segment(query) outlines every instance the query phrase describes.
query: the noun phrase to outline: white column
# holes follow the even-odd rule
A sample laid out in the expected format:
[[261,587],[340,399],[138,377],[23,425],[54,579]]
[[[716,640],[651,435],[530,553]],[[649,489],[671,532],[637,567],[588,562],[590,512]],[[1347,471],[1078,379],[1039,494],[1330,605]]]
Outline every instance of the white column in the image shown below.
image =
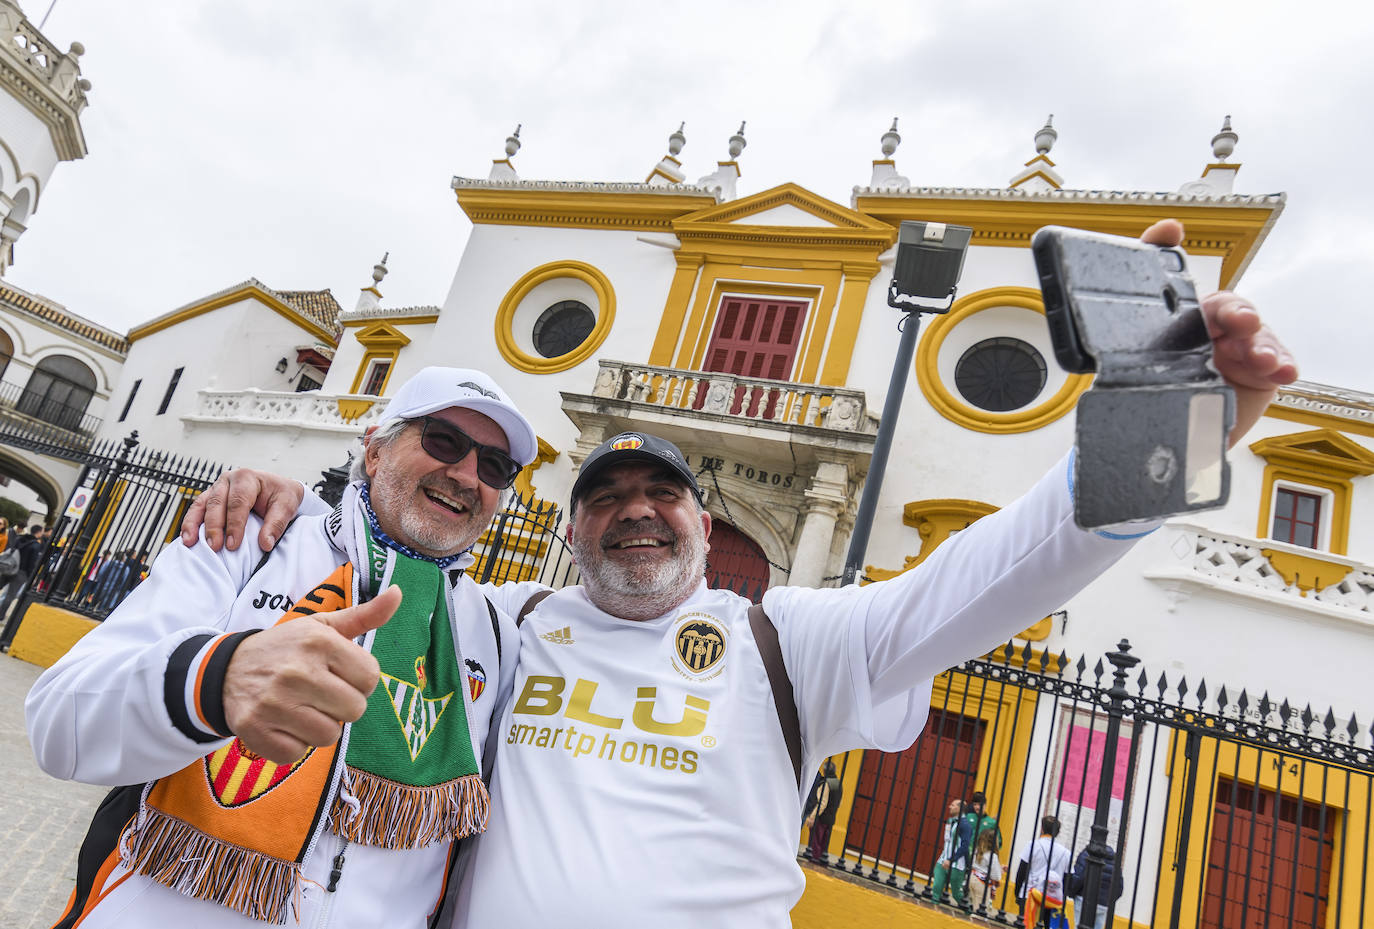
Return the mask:
[[849,503],[846,492],[848,487],[848,469],[846,465],[834,462],[822,462],[804,494],[805,499],[803,523],[788,582],[790,586],[816,587],[824,577],[832,546],[834,531],[838,517]]

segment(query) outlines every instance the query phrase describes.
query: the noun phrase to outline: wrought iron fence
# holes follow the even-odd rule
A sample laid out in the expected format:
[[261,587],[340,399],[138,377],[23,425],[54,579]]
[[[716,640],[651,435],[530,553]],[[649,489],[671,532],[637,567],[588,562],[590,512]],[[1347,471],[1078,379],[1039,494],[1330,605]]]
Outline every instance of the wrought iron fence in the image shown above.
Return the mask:
[[938,680],[929,721],[917,744],[904,753],[850,753],[840,776],[854,793],[843,837],[831,842],[838,868],[933,903],[934,865],[943,851],[949,803],[985,794],[987,808],[968,822],[965,835],[996,825],[996,847],[1007,873],[1001,886],[947,901],[951,908],[994,923],[1025,925],[1020,899],[1033,888],[1015,888],[1018,865],[1043,833],[1042,816],[1053,816],[1059,824],[1057,837],[1082,880],[1066,872],[1069,896],[1078,891],[1074,925],[1092,927],[1099,903],[1107,908],[1105,925],[1191,927],[1361,927],[1374,924],[1370,845],[1374,835],[1374,726],[1365,732],[1353,715],[1344,719],[1235,691],[1140,673],[1128,684],[1137,661],[1123,640],[1103,665],[1008,645],[986,658],[965,662]]
[[[140,446],[135,432],[122,441],[105,441],[77,459],[86,466],[40,557],[35,571],[0,638],[0,644],[8,645],[30,603],[41,602],[54,605],[102,620],[144,576],[164,545],[176,537],[181,520],[192,499],[215,481],[223,467],[218,463],[174,455],[155,449]],[[13,437],[5,434],[4,441],[13,444]]]

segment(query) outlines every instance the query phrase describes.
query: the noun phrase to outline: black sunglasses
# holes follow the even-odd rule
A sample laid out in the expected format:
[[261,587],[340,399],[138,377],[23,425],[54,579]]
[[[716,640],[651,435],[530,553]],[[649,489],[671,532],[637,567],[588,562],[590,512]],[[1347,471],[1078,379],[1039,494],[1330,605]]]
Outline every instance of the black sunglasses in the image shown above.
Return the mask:
[[478,443],[465,433],[445,421],[432,417],[419,417],[422,424],[420,443],[423,450],[432,457],[445,464],[458,463],[475,450],[478,479],[494,489],[505,489],[512,486],[522,467],[506,452],[496,447]]

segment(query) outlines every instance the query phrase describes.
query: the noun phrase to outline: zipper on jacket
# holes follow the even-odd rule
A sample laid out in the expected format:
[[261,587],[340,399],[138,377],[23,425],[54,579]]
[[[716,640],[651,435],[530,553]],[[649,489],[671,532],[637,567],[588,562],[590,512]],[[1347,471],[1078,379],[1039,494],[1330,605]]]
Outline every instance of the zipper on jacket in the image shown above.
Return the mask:
[[339,880],[340,880],[345,860],[345,853],[349,843],[348,839],[343,839],[338,853],[332,860],[332,865],[329,877],[329,882],[326,887],[326,891],[331,893],[336,892]]

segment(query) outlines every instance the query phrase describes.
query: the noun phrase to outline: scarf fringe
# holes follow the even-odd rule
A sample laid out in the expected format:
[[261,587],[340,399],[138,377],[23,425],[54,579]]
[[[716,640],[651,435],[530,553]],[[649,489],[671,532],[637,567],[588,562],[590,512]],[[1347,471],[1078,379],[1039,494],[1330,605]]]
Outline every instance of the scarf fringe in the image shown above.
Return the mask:
[[289,906],[299,890],[300,874],[298,865],[220,840],[179,819],[154,808],[148,808],[146,817],[137,827],[137,835],[131,837],[130,869],[187,896],[216,903],[256,920],[277,925],[286,924]]
[[[460,838],[486,830],[489,813],[489,795],[480,775],[469,775],[436,786],[420,787],[402,784],[349,766],[346,770],[347,791],[341,790],[334,800],[331,815],[335,833],[348,840],[390,849],[411,849],[425,847],[437,841]],[[355,808],[349,799],[356,799],[361,808]]]

